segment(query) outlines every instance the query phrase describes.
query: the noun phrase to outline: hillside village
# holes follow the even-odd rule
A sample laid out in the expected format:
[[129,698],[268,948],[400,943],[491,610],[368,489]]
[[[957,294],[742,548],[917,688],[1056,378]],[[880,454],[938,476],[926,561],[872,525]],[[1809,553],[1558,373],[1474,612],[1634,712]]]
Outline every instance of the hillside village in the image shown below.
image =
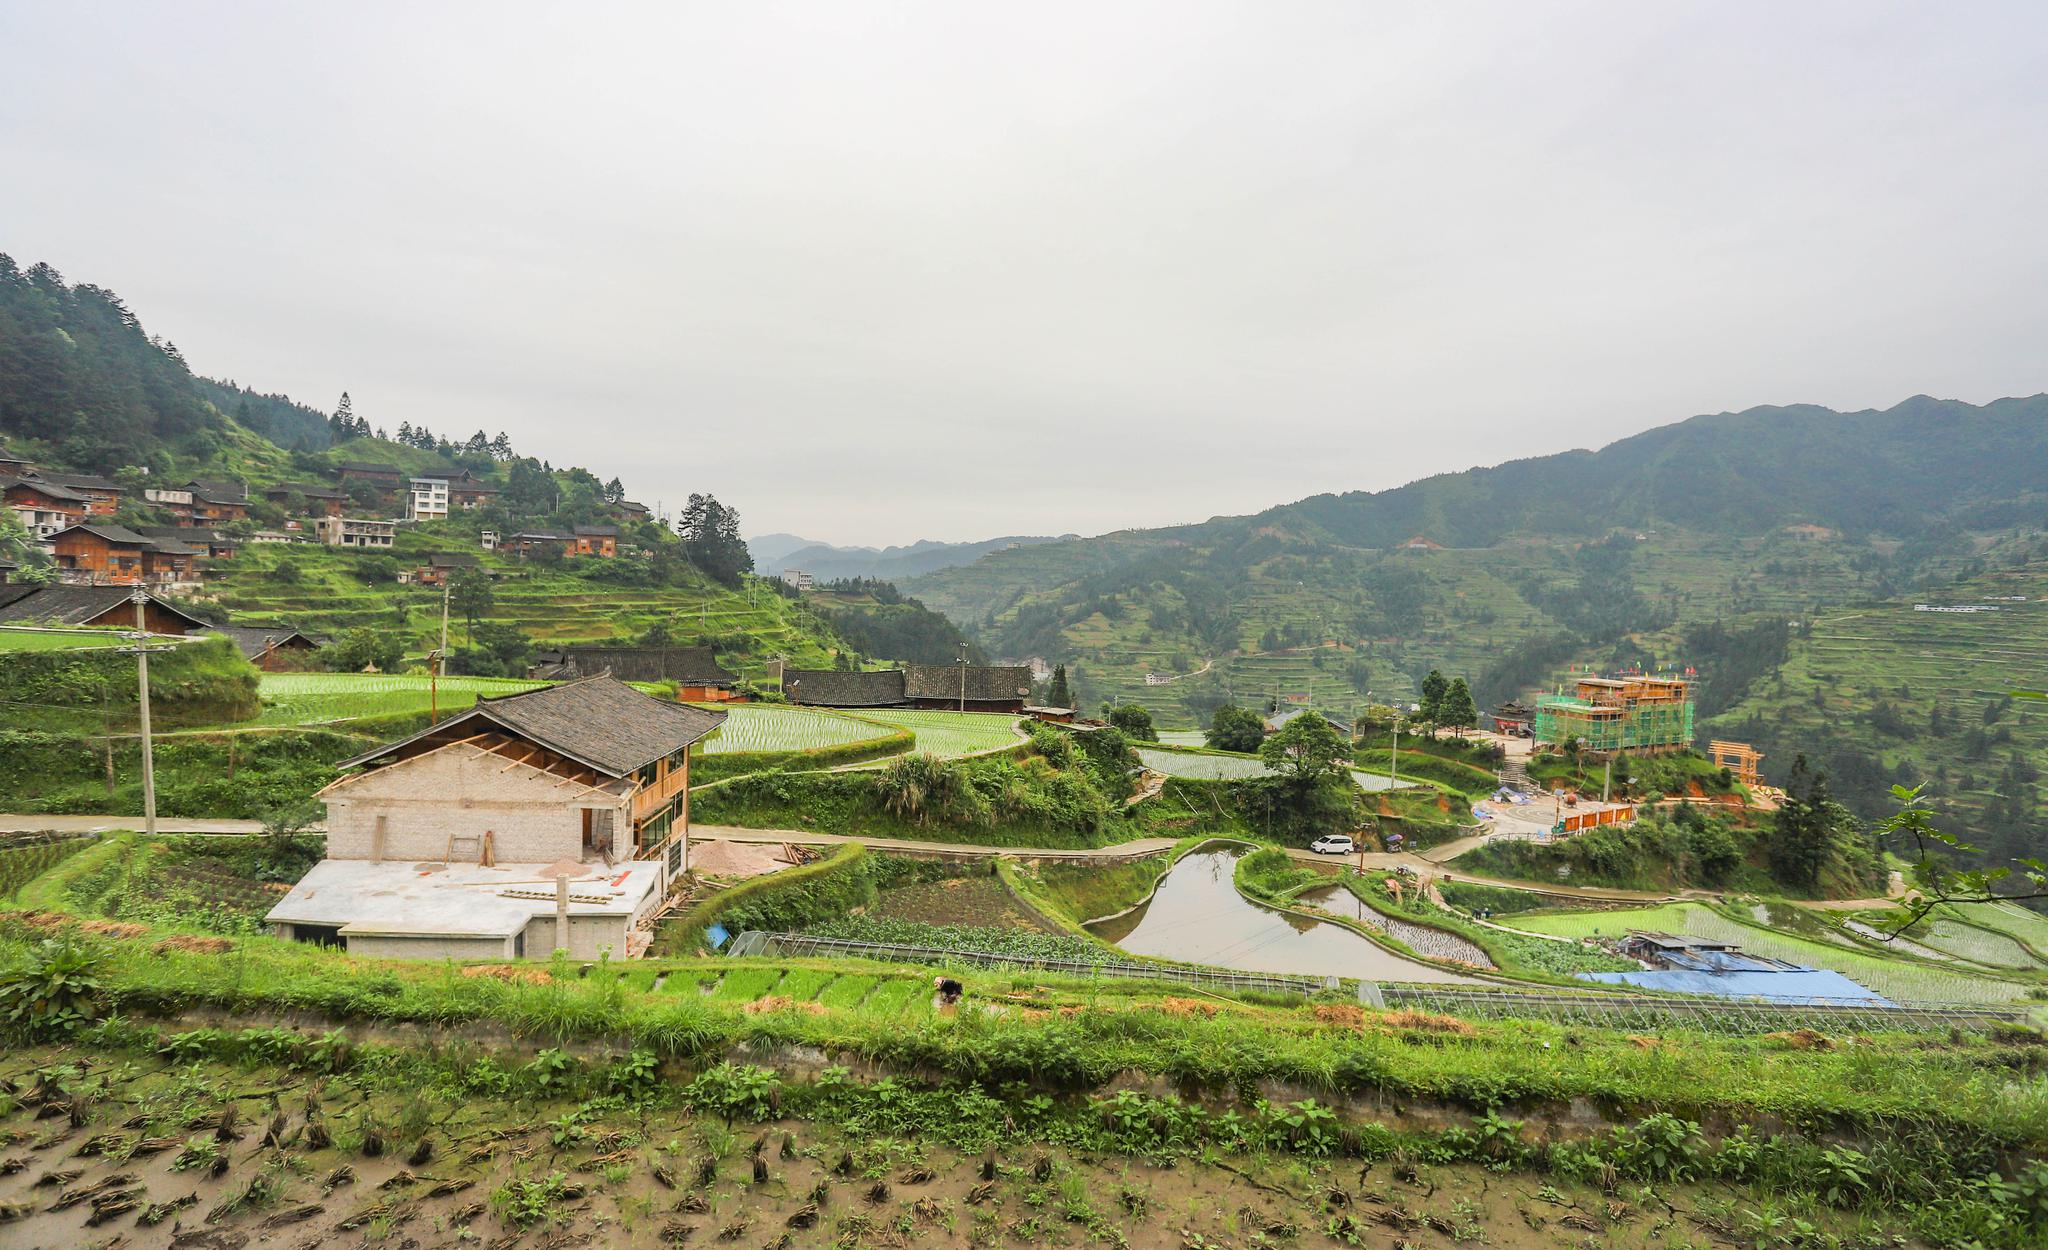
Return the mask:
[[[1652,517],[1624,499],[1570,518],[1541,508],[1543,461],[1467,474],[1458,508],[1427,498],[1431,483],[1170,530],[964,545],[973,558],[892,580],[755,567],[735,509],[704,491],[674,509],[478,433],[460,442],[207,381],[123,316],[106,337],[174,397],[134,419],[0,420],[0,1039],[0,1231],[120,1222],[175,1250],[229,1250],[315,1229],[309,1246],[425,1237],[566,1246],[569,1227],[656,1240],[852,1245],[1133,1244],[1177,1202],[1168,1245],[1465,1244],[1518,1223],[1543,1245],[1655,1244],[1678,1228],[1757,1246],[2035,1245],[2048,1227],[2040,1081],[2048,984],[2035,697],[2047,548],[2012,482],[1899,536],[1837,497],[1732,522],[1683,497]],[[5,263],[0,279],[62,304],[78,333],[112,296]],[[1984,456],[1959,434],[1927,476],[1973,482]],[[1233,1185],[1235,1209],[1211,1219],[1185,1172]],[[1744,1216],[1789,1192],[1810,1232]],[[1953,432],[1978,414],[1910,405]]]

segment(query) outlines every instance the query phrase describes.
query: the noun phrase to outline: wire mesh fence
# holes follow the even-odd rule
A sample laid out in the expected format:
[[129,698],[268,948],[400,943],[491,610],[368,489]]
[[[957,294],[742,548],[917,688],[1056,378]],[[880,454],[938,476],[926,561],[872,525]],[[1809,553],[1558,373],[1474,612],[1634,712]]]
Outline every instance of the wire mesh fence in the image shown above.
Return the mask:
[[1375,1006],[1476,1019],[1528,1019],[1646,1033],[1679,1028],[1728,1035],[1751,1035],[1808,1028],[1820,1031],[1907,1032],[1988,1031],[1998,1025],[2026,1020],[2027,1010],[1974,1004],[1813,999],[1797,1001],[1508,987],[1485,989],[1406,983],[1377,983],[1183,965],[1071,960],[748,930],[726,948],[729,956],[848,957],[894,962],[1040,971],[1072,976],[1140,980],[1202,987],[1220,992],[1316,993],[1343,992]]

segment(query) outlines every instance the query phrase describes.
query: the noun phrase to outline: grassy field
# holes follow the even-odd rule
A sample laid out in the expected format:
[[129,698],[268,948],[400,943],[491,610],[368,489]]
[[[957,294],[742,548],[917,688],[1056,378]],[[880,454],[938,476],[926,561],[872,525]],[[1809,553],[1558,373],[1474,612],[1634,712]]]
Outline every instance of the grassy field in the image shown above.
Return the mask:
[[118,632],[103,630],[39,630],[0,626],[0,652],[49,651],[100,648],[120,645],[125,641]]
[[[255,724],[272,726],[321,724],[371,717],[425,713],[430,707],[430,679],[424,676],[387,674],[319,673],[265,673],[260,680],[262,711]],[[438,683],[438,702],[442,712],[465,709],[484,696],[501,696],[535,689],[546,683],[516,679],[444,677]]]
[[702,745],[702,754],[722,754],[815,749],[887,737],[889,730],[826,709],[790,707],[770,704],[724,705],[727,718],[722,728]]
[[1735,943],[1747,953],[1836,971],[1893,1000],[1989,1003],[2011,1002],[2027,997],[2028,986],[1959,968],[1936,967],[1761,928],[1735,921],[1701,904],[1685,903],[1622,911],[1528,914],[1515,916],[1512,928],[1570,937],[1618,937],[1632,929],[1661,931]]

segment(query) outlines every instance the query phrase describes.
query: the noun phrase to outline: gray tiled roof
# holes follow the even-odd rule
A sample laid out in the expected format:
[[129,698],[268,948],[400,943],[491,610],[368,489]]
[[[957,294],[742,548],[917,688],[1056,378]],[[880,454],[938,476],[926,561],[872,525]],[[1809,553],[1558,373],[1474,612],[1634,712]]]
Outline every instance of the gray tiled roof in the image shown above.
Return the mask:
[[125,489],[111,479],[94,475],[54,472],[38,470],[31,475],[36,479],[75,489],[121,492]]
[[0,476],[0,492],[18,486],[26,486],[41,492],[50,498],[62,501],[79,502],[90,502],[92,498],[68,487],[40,478],[25,478],[10,476]]
[[430,735],[454,741],[493,727],[578,761],[607,776],[623,777],[654,761],[678,753],[719,727],[726,715],[654,698],[605,675],[509,696],[481,700],[468,711],[408,739],[386,745],[346,763],[362,763],[384,758]]
[[[965,665],[965,698],[969,701],[1014,701],[1029,697],[1031,685],[1030,669],[1025,666],[1001,666]],[[911,664],[904,667],[906,697],[926,699],[958,699],[962,693],[962,665]]]
[[899,705],[906,701],[903,672],[896,670],[872,672],[849,672],[833,670],[791,670],[783,673],[783,689],[793,701],[806,704],[840,707],[877,707]]
[[735,676],[718,665],[711,647],[575,646],[542,653],[535,658],[537,667],[561,666],[562,670],[579,676],[607,671],[623,681],[674,681],[688,685],[731,686]]
[[226,637],[233,641],[245,656],[253,660],[275,647],[287,646],[296,641],[310,647],[322,645],[318,639],[287,627],[278,626],[268,627],[225,625],[215,625],[207,628],[203,633]]
[[[125,586],[90,586],[50,585],[41,587],[4,587],[0,591],[23,591],[27,593],[9,597],[0,595],[0,624],[52,621],[61,624],[83,624],[126,604],[132,588]],[[203,627],[208,623],[153,595],[151,599],[159,609],[183,619],[192,627]]]
[[349,497],[345,492],[328,487],[296,482],[285,482],[266,488],[264,493],[268,496],[282,496],[295,493],[309,499],[345,499]]

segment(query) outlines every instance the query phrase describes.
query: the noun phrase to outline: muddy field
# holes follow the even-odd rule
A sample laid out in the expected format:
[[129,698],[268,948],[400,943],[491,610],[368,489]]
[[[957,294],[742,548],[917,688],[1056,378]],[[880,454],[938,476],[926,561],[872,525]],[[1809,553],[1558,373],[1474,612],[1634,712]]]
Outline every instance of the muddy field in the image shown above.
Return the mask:
[[1484,1245],[1509,1248],[1755,1244],[1744,1231],[1753,1213],[1723,1194],[1674,1186],[1577,1187],[1535,1176],[1389,1160],[1371,1166],[1248,1157],[1166,1163],[1020,1142],[972,1157],[906,1140],[798,1122],[728,1123],[665,1106],[650,1110],[592,1102],[509,1100],[480,1089],[373,1092],[348,1079],[150,1054],[100,1057],[55,1048],[6,1056],[0,1074],[14,1090],[0,1106],[0,1247],[240,1250],[244,1247],[649,1247],[688,1245],[756,1247],[1152,1246],[1185,1247]]

